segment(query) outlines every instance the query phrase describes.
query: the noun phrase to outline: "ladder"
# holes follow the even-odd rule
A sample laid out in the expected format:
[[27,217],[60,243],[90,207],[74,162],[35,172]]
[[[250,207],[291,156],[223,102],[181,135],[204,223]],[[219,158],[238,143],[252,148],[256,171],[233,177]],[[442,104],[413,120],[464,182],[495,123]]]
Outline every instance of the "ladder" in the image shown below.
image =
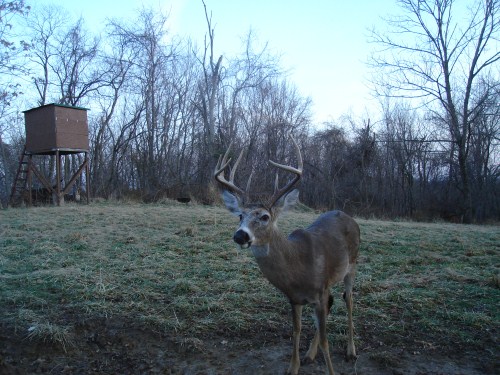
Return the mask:
[[14,181],[12,187],[9,203],[10,207],[14,207],[22,205],[26,198],[31,201],[30,197],[26,197],[24,193],[27,191],[28,180],[30,177],[30,170],[31,154],[27,153],[25,145],[23,151],[19,159],[19,164]]

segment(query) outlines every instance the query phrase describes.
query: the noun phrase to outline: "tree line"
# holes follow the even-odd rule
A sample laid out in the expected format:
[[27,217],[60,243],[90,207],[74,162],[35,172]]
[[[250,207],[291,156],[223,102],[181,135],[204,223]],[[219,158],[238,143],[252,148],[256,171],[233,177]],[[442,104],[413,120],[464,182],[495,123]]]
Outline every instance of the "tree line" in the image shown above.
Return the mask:
[[[146,201],[168,198],[188,197],[204,203],[212,203],[218,198],[211,177],[218,158],[233,143],[234,154],[246,149],[236,177],[240,184],[253,172],[251,191],[257,195],[272,192],[276,171],[269,167],[268,159],[293,163],[293,150],[286,135],[291,132],[299,142],[304,158],[304,175],[300,186],[302,203],[318,209],[338,208],[357,215],[481,222],[500,219],[499,147],[500,107],[498,28],[498,0],[474,1],[467,21],[455,22],[455,1],[427,0],[397,0],[405,16],[388,20],[391,32],[370,32],[374,48],[368,62],[373,69],[373,94],[381,98],[380,113],[373,117],[348,115],[321,125],[313,123],[311,100],[300,93],[267,47],[256,47],[255,39],[250,32],[236,56],[217,55],[217,40],[211,14],[204,4],[207,30],[202,45],[169,33],[166,16],[157,10],[144,8],[133,21],[110,20],[102,34],[96,35],[86,29],[84,20],[70,21],[63,8],[51,7],[30,8],[24,1],[0,1],[1,40],[0,74],[2,84],[0,96],[0,189],[2,204],[6,205],[24,141],[23,119],[19,110],[55,102],[89,108],[91,196],[109,198],[133,197]],[[38,158],[38,167],[54,179],[54,165],[50,158]],[[63,166],[68,173],[78,166],[78,156],[66,156]],[[289,176],[280,173],[279,180],[283,184]]]

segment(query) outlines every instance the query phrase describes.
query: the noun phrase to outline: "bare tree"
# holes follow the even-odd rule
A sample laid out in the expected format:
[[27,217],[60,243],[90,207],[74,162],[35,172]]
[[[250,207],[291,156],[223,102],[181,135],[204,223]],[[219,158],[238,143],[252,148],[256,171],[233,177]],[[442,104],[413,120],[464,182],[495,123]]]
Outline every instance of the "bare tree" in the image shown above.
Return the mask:
[[473,214],[471,202],[470,173],[468,163],[471,136],[473,132],[473,118],[481,101],[472,101],[474,86],[478,79],[490,73],[491,69],[500,58],[500,51],[498,47],[499,29],[499,0],[478,0],[473,2],[467,10],[468,20],[465,24],[459,21],[457,0],[397,0],[404,12],[402,16],[386,20],[392,31],[384,34],[372,31],[373,41],[382,48],[371,57],[371,65],[383,71],[374,81],[378,95],[422,99],[427,106],[448,128],[450,138],[455,145],[461,195],[462,212],[465,222],[470,222]]
[[302,191],[302,200],[307,204],[328,208],[344,207],[347,200],[352,197],[352,190],[347,192],[345,188],[345,180],[350,171],[348,150],[351,148],[345,130],[341,127],[329,122],[326,129],[315,133],[310,137],[307,151],[308,159],[305,161],[309,168],[305,170]]
[[[416,186],[420,183],[418,170],[419,162],[417,159],[420,154],[420,150],[424,143],[425,137],[420,130],[416,113],[403,104],[398,104],[391,108],[385,108],[384,119],[383,120],[385,127],[382,133],[382,137],[385,144],[387,162],[392,164],[393,168],[391,182],[387,183],[393,185],[393,189],[385,198],[393,200],[394,214],[400,216],[413,216],[416,208]],[[387,164],[386,169],[391,168]]]
[[50,88],[55,84],[52,67],[56,62],[61,34],[65,32],[67,27],[68,16],[64,9],[59,7],[51,6],[38,9],[37,8],[27,20],[27,24],[31,37],[30,60],[33,64],[31,78],[39,97],[38,104],[43,105],[47,104],[51,94]]
[[124,101],[125,91],[134,59],[124,40],[119,33],[115,36],[112,23],[107,38],[110,53],[102,57],[103,84],[99,89],[95,99],[100,109],[100,115],[91,122],[90,131],[92,152],[91,153],[91,174],[93,193],[102,196],[108,197],[116,190],[117,162],[123,155],[121,150],[127,147],[130,140],[130,135],[135,133],[134,128],[136,121],[130,121],[125,117],[115,129],[112,125],[118,115],[121,105]]
[[31,7],[25,5],[24,0],[16,0],[12,1],[0,0],[0,77],[2,81],[0,88],[0,112],[4,117],[6,108],[11,102],[20,93],[20,84],[14,79],[25,72],[24,66],[18,58],[29,49],[29,44],[24,40],[19,38],[14,28],[14,19],[17,17],[26,17]]
[[[204,8],[208,31],[206,35],[201,58],[199,58],[203,73],[198,85],[199,95],[197,106],[202,119],[204,127],[204,144],[207,150],[203,153],[209,158],[204,164],[201,170],[207,171],[212,170],[215,164],[214,149],[215,134],[216,112],[216,101],[221,81],[221,73],[223,56],[221,55],[215,60],[214,50],[215,36],[215,30],[212,21],[212,16],[208,11],[205,2],[202,0]],[[203,180],[210,181],[209,174],[203,176]]]
[[478,220],[483,221],[487,218],[498,216],[500,202],[496,193],[500,187],[500,165],[498,159],[500,155],[500,85],[496,82],[492,82],[488,80],[482,80],[477,84],[475,99],[481,101],[473,118],[473,123],[470,144],[470,156],[469,160],[471,180],[472,200],[475,211],[475,215]]
[[18,35],[15,26],[15,19],[21,17],[25,17],[29,14],[30,7],[25,5],[24,0],[0,0],[0,120],[0,200],[2,204],[6,204],[10,185],[12,178],[12,174],[9,170],[10,160],[10,155],[14,150],[7,150],[7,146],[4,142],[4,132],[11,130],[10,128],[15,122],[16,113],[11,110],[11,104],[21,93],[21,85],[19,82],[19,77],[27,72],[20,58],[29,50],[29,44]]
[[83,19],[79,19],[74,25],[70,27],[66,33],[60,36],[62,39],[58,40],[56,61],[51,66],[56,77],[55,81],[59,92],[58,102],[64,104],[75,106],[82,105],[82,101],[104,84],[102,75],[105,74],[99,70],[95,64],[99,47],[99,39],[90,35],[88,31],[84,29],[84,23]]
[[150,9],[142,9],[134,23],[113,22],[111,34],[118,44],[116,48],[123,48],[126,56],[121,57],[131,64],[127,79],[127,98],[130,116],[137,120],[135,125],[128,129],[134,129],[138,132],[128,139],[133,139],[131,164],[140,178],[140,186],[145,198],[154,199],[159,193],[173,183],[172,179],[179,179],[172,176],[172,161],[174,148],[178,146],[178,139],[182,136],[179,130],[179,124],[186,125],[185,121],[189,119],[189,109],[185,108],[179,110],[193,99],[186,95],[185,81],[190,80],[191,74],[188,69],[184,71],[180,68],[186,66],[184,61],[177,51],[177,43],[174,39],[166,42],[168,34],[166,26],[167,16]]

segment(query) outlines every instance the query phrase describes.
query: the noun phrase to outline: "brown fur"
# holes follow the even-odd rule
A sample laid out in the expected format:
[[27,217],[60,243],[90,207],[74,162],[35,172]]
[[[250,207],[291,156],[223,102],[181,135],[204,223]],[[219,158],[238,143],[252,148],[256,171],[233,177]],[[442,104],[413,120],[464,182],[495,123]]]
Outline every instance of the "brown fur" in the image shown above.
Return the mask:
[[301,326],[301,314],[303,305],[314,304],[318,328],[314,338],[306,355],[305,361],[313,361],[316,355],[318,346],[321,348],[330,374],[334,373],[330,358],[326,330],[326,319],[333,301],[330,291],[331,286],[343,280],[345,284],[344,298],[348,309],[348,342],[347,355],[352,358],[356,356],[353,338],[352,307],[352,290],[359,247],[360,233],[358,224],[346,214],[340,211],[331,211],[322,215],[306,229],[297,229],[286,238],[278,229],[276,223],[281,208],[268,210],[258,205],[247,206],[236,211],[229,203],[228,208],[242,216],[238,230],[248,232],[247,238],[251,241],[251,249],[264,276],[277,288],[287,296],[292,306],[294,333],[294,347],[288,373],[297,375],[300,365],[298,352]]
[[298,199],[298,191],[292,189],[302,176],[303,162],[299,147],[294,138],[289,136],[295,148],[298,167],[293,167],[269,161],[272,165],[293,174],[294,178],[280,189],[276,183],[274,194],[267,201],[256,204],[243,204],[249,199],[250,176],[246,191],[235,185],[234,180],[236,169],[242,157],[243,149],[231,170],[228,181],[224,175],[231,161],[229,157],[232,144],[218,162],[214,172],[214,177],[225,190],[223,196],[226,206],[232,213],[240,218],[240,225],[233,238],[242,248],[250,247],[264,276],[287,296],[292,306],[293,320],[293,353],[287,373],[297,375],[300,366],[299,347],[302,308],[306,304],[314,304],[317,329],[306,356],[305,361],[313,361],[320,346],[330,375],[334,374],[329,352],[329,346],[326,333],[326,320],[333,301],[329,290],[331,286],[343,280],[345,287],[344,297],[348,312],[348,336],[347,357],[355,357],[356,353],[353,338],[353,326],[352,315],[353,303],[352,292],[360,239],[359,226],[352,218],[340,211],[331,211],[322,215],[306,229],[295,230],[286,238],[278,229],[276,224],[279,213],[295,204]]

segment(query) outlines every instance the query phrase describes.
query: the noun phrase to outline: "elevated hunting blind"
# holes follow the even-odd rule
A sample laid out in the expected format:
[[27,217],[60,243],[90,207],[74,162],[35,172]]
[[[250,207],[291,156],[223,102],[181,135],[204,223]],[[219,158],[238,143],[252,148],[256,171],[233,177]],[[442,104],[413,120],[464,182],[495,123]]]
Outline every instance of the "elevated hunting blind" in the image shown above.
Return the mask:
[[89,148],[88,133],[87,109],[78,107],[73,107],[55,104],[50,104],[24,111],[25,118],[26,140],[26,150],[31,153],[38,154],[48,153],[50,154],[57,150],[68,153],[88,152]]
[[[87,203],[89,202],[89,167],[88,158],[89,146],[87,112],[88,109],[59,104],[49,104],[23,111],[25,118],[26,144],[21,156],[16,176],[12,187],[10,204],[15,205],[24,201],[29,207],[37,197],[37,192],[46,197],[55,204],[59,205],[64,202],[64,196],[79,198],[79,189],[74,189],[75,184],[85,171],[85,188]],[[50,156],[52,160],[45,169],[53,178],[47,178],[32,160],[34,155],[39,156]],[[67,156],[63,173],[61,156],[83,154],[83,162],[81,156],[73,159],[78,161],[79,166],[76,168],[74,161],[72,170]],[[39,188],[33,189],[32,178],[34,174],[41,184]],[[51,181],[54,177],[52,171],[55,166],[55,181]]]

